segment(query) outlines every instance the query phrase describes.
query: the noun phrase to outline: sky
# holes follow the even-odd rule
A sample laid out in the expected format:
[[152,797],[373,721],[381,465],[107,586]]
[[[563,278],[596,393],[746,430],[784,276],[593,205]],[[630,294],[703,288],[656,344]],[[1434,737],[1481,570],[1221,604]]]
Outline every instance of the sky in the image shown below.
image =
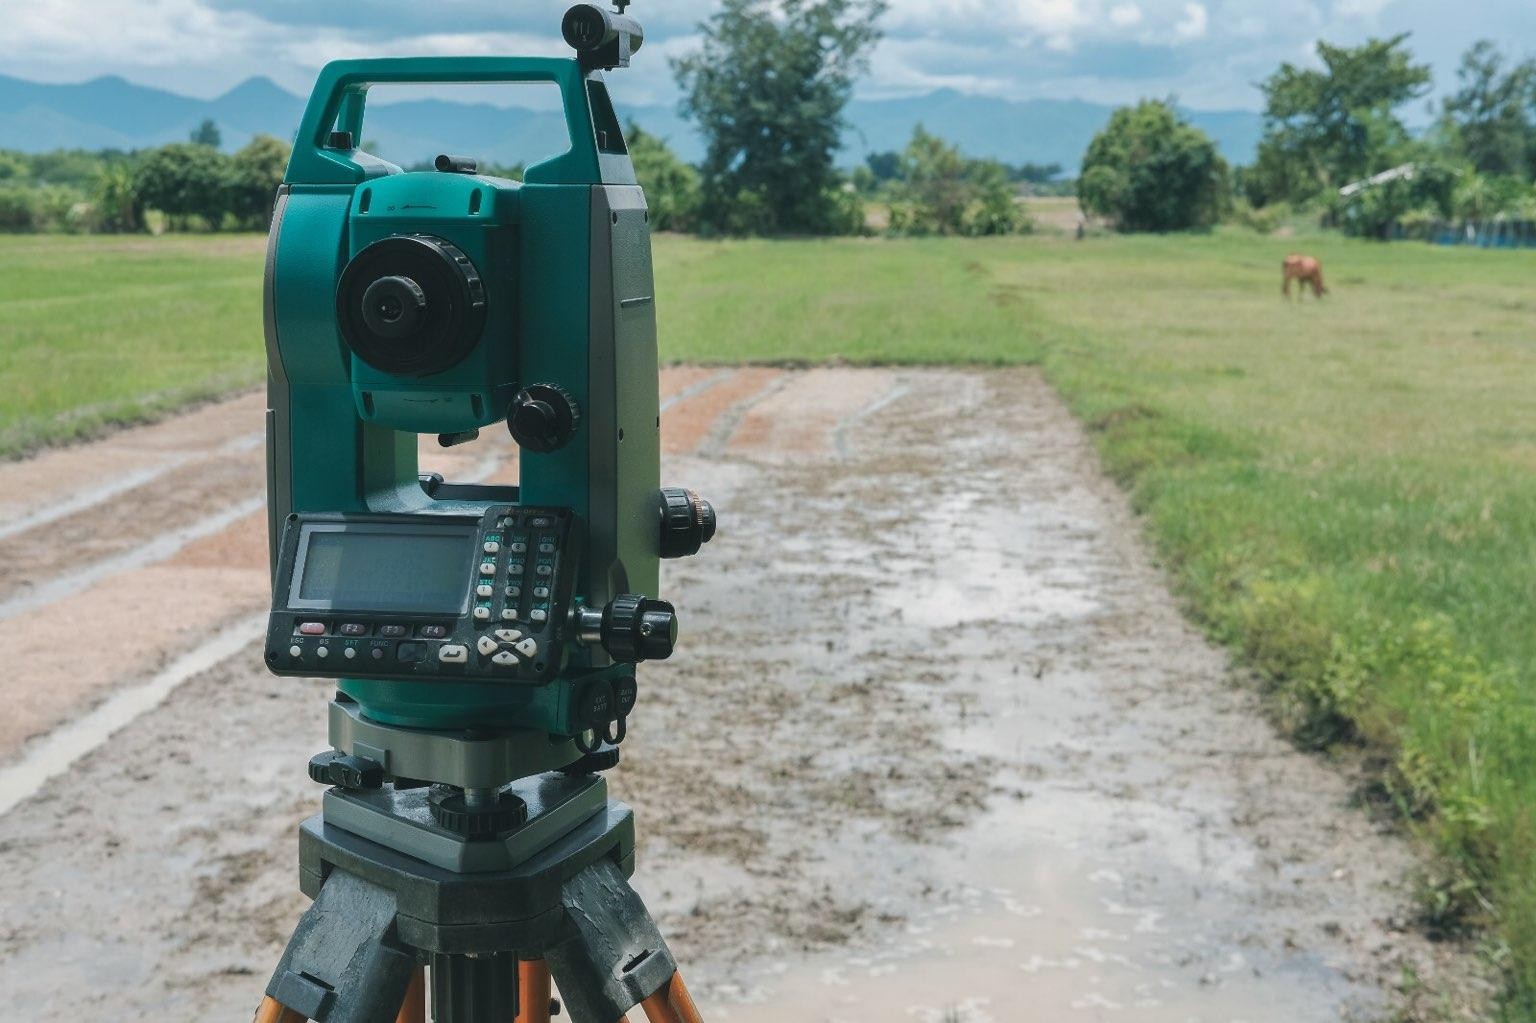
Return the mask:
[[[1438,92],[1452,88],[1459,55],[1476,39],[1493,38],[1514,54],[1536,54],[1536,1],[1519,0],[890,0],[884,34],[857,94],[868,99],[912,95],[943,88],[1018,100],[1043,97],[1117,103],[1171,95],[1195,109],[1259,109],[1258,83],[1284,61],[1311,64],[1316,40],[1351,43],[1370,36],[1412,32],[1411,49],[1434,66]],[[267,75],[293,92],[306,93],[317,67],[332,58],[414,54],[565,53],[557,27],[567,0],[117,0],[0,0],[7,9],[0,24],[0,73],[41,81],[77,82],[109,74],[191,95],[214,97],[253,75]],[[671,103],[677,98],[666,59],[696,46],[696,24],[718,6],[713,0],[637,0],[630,11],[647,27],[647,44],[623,79],[626,100],[636,104]]]

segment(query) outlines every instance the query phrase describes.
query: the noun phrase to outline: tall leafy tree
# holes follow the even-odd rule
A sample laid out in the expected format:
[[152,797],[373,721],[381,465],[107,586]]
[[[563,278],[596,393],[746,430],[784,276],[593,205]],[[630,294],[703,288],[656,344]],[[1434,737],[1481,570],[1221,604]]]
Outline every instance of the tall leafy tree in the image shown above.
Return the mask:
[[1144,100],[1138,106],[1116,109],[1105,128],[1094,137],[1084,157],[1078,185],[1079,199],[1087,211],[1110,218],[1121,231],[1172,231],[1208,226],[1218,218],[1227,189],[1228,169],[1209,136],[1182,118],[1168,101]]
[[1536,151],[1536,126],[1533,122],[1533,106],[1536,102],[1536,61],[1527,60],[1511,65],[1491,40],[1481,40],[1464,54],[1458,72],[1458,90],[1445,100],[1444,113],[1455,145],[1480,174],[1530,176]]
[[834,161],[843,125],[843,112],[856,78],[867,69],[868,52],[879,37],[878,20],[885,8],[885,0],[723,0],[719,10],[701,25],[702,48],[671,63],[683,93],[682,112],[697,123],[708,144],[702,167],[700,218],[713,229],[732,232],[832,233],[856,227]]
[[180,143],[161,147],[146,154],[134,171],[133,190],[145,206],[166,213],[177,227],[184,227],[189,216],[201,216],[212,229],[218,230],[229,207],[228,183],[230,176],[230,158],[209,146],[192,143]]
[[1371,39],[1358,47],[1342,47],[1320,41],[1316,46],[1322,69],[1304,68],[1287,63],[1261,85],[1265,100],[1265,131],[1258,162],[1267,169],[1267,178],[1291,193],[1269,197],[1303,199],[1388,168],[1401,156],[1410,136],[1395,112],[1408,102],[1424,95],[1432,78],[1428,65],[1416,63],[1406,47],[1407,33],[1387,39]]

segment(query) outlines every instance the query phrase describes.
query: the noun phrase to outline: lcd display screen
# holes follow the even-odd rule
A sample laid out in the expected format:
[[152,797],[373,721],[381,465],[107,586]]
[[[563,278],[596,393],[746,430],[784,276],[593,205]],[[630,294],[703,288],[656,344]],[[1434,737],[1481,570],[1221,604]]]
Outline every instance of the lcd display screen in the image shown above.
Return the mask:
[[472,527],[412,529],[403,527],[350,525],[338,527],[308,525],[302,535],[289,604],[292,608],[461,615],[467,606],[474,551],[474,531]]

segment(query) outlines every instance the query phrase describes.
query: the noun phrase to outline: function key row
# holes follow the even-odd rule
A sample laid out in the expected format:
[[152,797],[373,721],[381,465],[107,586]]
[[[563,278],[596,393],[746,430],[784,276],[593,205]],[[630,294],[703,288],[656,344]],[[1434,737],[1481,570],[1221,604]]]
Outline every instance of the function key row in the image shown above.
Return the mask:
[[513,528],[520,524],[533,529],[550,529],[555,525],[552,516],[541,514],[530,516],[505,515],[498,518],[497,525],[504,529]]
[[[386,638],[404,638],[412,633],[413,626],[398,624],[377,624],[358,622],[342,622],[335,625],[333,630],[327,623],[320,621],[300,621],[295,628],[295,634],[302,636],[320,636],[333,635],[350,638],[359,638],[374,635]],[[451,633],[451,626],[439,624],[414,625],[415,635],[427,639],[444,639]]]

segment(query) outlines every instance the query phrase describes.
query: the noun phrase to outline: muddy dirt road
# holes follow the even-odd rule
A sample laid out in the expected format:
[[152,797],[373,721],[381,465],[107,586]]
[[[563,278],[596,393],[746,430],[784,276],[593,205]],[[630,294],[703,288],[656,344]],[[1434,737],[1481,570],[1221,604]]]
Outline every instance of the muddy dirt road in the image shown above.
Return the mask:
[[[663,585],[682,613],[683,640],[673,661],[647,668],[615,790],[636,807],[641,835],[638,879],[711,1021],[1304,1021],[1385,1018],[1405,1005],[1396,988],[1407,969],[1424,982],[1416,998],[1474,1020],[1487,990],[1471,955],[1428,942],[1408,927],[1411,850],[1354,806],[1348,779],[1276,738],[1223,659],[1180,619],[1119,494],[1098,475],[1085,437],[1034,373],[676,368],[664,374],[666,480],[698,487],[721,509],[721,534],[700,558],[667,564]],[[0,993],[27,1021],[246,1020],[304,900],[296,893],[294,827],[320,800],[302,765],[324,742],[325,684],[268,678],[253,640],[266,601],[258,397],[252,395],[0,470],[0,639],[12,653],[0,726]],[[423,462],[452,478],[515,479],[511,444],[493,437]]]

